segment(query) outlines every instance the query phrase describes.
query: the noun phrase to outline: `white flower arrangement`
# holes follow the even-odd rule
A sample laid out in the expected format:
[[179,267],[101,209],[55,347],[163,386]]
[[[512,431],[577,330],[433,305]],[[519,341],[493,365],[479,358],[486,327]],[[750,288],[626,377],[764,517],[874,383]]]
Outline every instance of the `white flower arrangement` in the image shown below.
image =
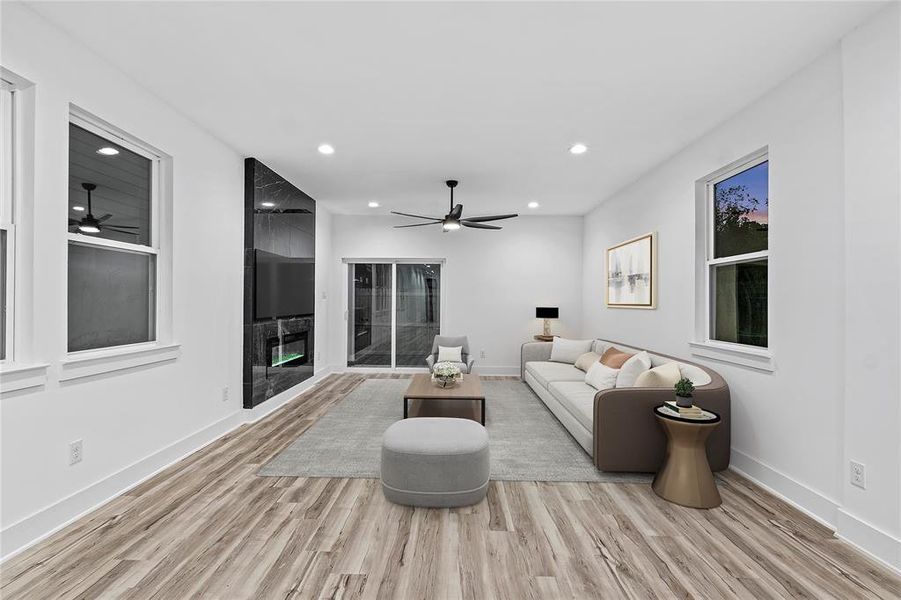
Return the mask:
[[432,379],[435,384],[441,387],[449,387],[455,384],[457,380],[462,379],[462,372],[457,364],[450,362],[440,362],[435,364],[432,373]]

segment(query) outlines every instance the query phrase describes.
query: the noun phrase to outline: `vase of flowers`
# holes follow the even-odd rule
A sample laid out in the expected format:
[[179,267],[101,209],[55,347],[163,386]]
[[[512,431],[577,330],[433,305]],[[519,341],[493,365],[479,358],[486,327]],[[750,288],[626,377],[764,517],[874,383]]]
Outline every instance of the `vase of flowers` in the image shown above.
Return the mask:
[[455,363],[447,362],[439,362],[434,365],[431,378],[433,383],[437,386],[442,388],[453,387],[458,381],[462,379],[462,371]]

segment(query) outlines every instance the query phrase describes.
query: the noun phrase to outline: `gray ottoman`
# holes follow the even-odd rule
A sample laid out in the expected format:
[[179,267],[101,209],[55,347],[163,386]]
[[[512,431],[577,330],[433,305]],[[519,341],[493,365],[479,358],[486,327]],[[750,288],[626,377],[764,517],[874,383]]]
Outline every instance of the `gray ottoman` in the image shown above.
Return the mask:
[[473,420],[453,418],[410,418],[394,423],[384,432],[381,459],[381,479],[383,492],[387,499],[398,504],[426,507],[456,507],[478,503],[486,496],[489,482],[489,451],[487,430]]

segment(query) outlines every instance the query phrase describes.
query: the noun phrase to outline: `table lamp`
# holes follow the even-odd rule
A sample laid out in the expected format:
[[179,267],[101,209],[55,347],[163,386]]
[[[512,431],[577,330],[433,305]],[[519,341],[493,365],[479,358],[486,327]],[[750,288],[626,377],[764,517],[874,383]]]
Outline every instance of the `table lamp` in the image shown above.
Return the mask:
[[543,331],[543,336],[547,337],[551,337],[550,326],[550,320],[559,318],[559,307],[536,307],[536,318],[542,319],[544,320]]

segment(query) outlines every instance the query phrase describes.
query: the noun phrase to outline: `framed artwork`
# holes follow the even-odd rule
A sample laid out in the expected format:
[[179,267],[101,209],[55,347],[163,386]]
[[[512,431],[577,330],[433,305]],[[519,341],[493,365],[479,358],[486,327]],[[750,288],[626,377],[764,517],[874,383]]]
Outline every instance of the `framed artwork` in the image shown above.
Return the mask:
[[656,308],[656,284],[655,280],[656,260],[656,235],[652,232],[629,240],[607,249],[605,265],[606,291],[605,295],[606,305],[612,308],[638,308],[651,309]]

